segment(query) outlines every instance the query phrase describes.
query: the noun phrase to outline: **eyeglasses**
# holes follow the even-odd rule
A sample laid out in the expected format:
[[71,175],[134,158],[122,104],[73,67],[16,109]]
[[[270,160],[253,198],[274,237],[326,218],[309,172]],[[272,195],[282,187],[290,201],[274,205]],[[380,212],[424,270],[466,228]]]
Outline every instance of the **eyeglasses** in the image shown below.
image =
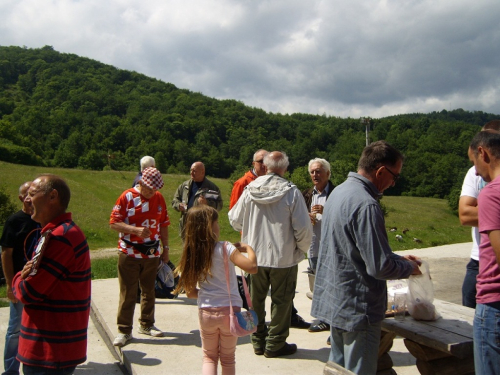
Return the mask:
[[393,177],[393,181],[396,182],[400,177],[400,175],[398,174],[396,174],[390,170],[387,166],[384,166],[384,167]]

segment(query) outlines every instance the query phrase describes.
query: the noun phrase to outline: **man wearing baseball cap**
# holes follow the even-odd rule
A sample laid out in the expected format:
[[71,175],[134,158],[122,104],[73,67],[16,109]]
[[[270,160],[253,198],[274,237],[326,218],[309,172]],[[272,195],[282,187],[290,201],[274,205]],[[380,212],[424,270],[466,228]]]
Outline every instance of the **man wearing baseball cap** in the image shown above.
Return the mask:
[[111,213],[110,222],[110,228],[119,232],[118,248],[119,252],[118,267],[118,276],[120,288],[120,294],[117,319],[118,333],[113,344],[120,347],[125,345],[132,337],[133,318],[138,284],[142,291],[140,304],[141,308],[139,333],[157,337],[163,336],[163,332],[154,326],[155,294],[155,279],[160,256],[165,263],[169,262],[168,228],[170,223],[164,198],[158,190],[162,188],[164,184],[161,174],[155,167],[145,168],[142,174],[142,178],[136,186],[123,192],[118,199]]

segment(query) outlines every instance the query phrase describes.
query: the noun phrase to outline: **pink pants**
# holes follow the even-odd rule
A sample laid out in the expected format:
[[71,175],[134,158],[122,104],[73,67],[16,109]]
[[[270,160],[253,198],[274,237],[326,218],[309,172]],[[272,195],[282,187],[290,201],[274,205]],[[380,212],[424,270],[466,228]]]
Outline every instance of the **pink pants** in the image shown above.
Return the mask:
[[[222,371],[222,375],[235,375],[235,351],[238,338],[230,333],[229,322],[230,307],[214,307],[212,308],[199,308],[199,315],[200,333],[202,341],[203,358],[202,375],[217,375],[217,366],[220,357]],[[240,307],[233,307],[234,311],[239,311]]]

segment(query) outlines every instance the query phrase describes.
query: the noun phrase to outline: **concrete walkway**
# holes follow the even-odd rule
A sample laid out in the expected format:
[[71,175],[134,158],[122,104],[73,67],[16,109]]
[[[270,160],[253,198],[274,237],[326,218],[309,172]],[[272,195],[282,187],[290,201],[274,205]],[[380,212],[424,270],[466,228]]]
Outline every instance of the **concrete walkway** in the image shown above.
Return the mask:
[[[187,299],[184,294],[174,300],[156,300],[156,326],[165,332],[165,338],[154,338],[138,334],[136,326],[133,333],[134,339],[120,351],[116,351],[110,344],[117,332],[116,325],[116,316],[118,300],[118,279],[92,281],[92,309],[97,322],[91,321],[89,327],[88,361],[77,368],[76,374],[90,373],[94,375],[123,373],[116,361],[119,355],[123,354],[123,361],[131,374],[199,374],[201,370],[201,343],[198,326],[196,301]],[[321,374],[329,354],[329,347],[326,343],[329,332],[310,333],[306,330],[291,329],[288,342],[298,344],[298,352],[292,356],[271,359],[254,355],[249,337],[239,338],[236,354],[236,368],[238,373],[266,375],[267,374]],[[429,262],[437,298],[457,303],[461,302],[461,286],[470,253],[471,243],[466,243],[423,249],[405,251],[398,254],[414,254]],[[401,375],[418,374],[414,359],[407,351],[401,339],[396,339],[395,344],[390,353],[394,363],[396,372]],[[307,274],[302,273],[308,267],[305,261],[299,265],[297,292],[294,303],[300,314],[306,321],[311,321],[310,311],[311,301],[304,295],[309,290]],[[1,308],[0,313],[0,337],[4,337],[8,319],[8,308]],[[0,339],[0,349],[3,353],[4,342]]]

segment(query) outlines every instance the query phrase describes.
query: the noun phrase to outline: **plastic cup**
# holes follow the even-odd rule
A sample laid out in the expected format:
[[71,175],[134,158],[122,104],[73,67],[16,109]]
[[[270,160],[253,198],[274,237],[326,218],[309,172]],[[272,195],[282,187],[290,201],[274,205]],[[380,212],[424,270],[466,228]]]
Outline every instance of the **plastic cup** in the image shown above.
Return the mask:
[[402,321],[405,319],[406,311],[406,293],[395,292],[394,296],[393,303],[394,316],[395,320]]

